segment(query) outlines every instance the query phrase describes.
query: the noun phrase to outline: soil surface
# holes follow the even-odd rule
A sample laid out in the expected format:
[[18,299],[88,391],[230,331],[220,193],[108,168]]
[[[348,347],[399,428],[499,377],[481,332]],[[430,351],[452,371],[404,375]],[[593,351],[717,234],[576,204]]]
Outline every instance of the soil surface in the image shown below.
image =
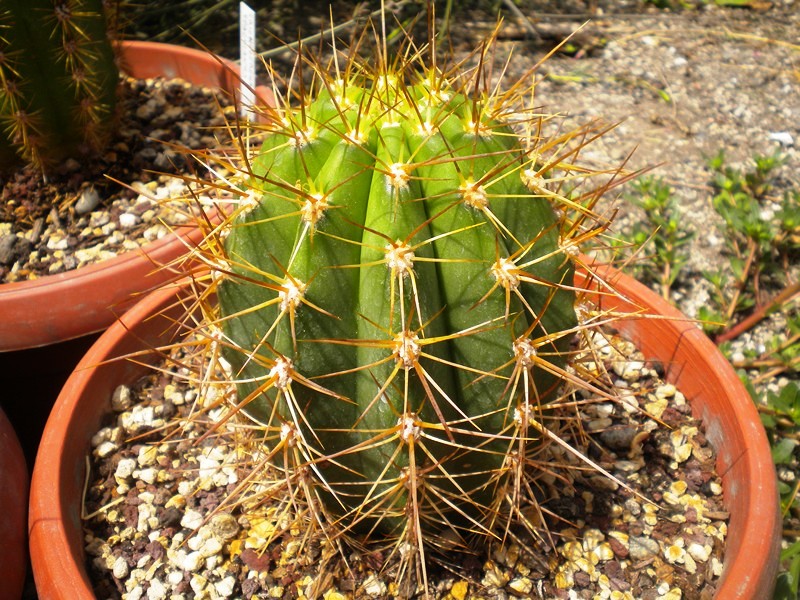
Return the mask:
[[208,176],[189,153],[200,149],[212,151],[231,144],[224,125],[235,111],[225,94],[211,89],[193,86],[183,80],[161,78],[142,80],[125,77],[121,81],[119,120],[107,145],[99,154],[77,159],[71,158],[44,171],[35,165],[23,164],[0,174],[0,284],[35,279],[107,260],[127,251],[133,251],[170,233],[171,228],[189,220],[190,184]]
[[[683,393],[660,378],[664,365],[645,361],[634,345],[588,323],[573,367],[607,393],[566,387],[565,394],[545,411],[544,426],[612,476],[601,475],[555,443],[530,441],[531,470],[523,477],[522,505],[527,525],[512,517],[502,542],[482,543],[479,535],[469,551],[453,537],[449,551],[431,544],[426,560],[427,584],[404,572],[403,553],[389,553],[375,531],[362,549],[355,534],[343,554],[309,515],[305,498],[283,473],[262,463],[264,438],[250,435],[252,425],[232,408],[219,407],[219,397],[234,392],[222,381],[206,389],[186,382],[182,372],[202,369],[203,348],[179,347],[170,360],[132,386],[118,386],[111,399],[112,412],[92,439],[91,474],[85,498],[84,534],[88,570],[98,598],[147,599],[172,597],[319,598],[334,600],[401,598],[456,600],[616,598],[620,600],[710,600],[718,589],[728,524],[714,452]],[[258,475],[247,486],[255,463]],[[546,472],[533,465],[548,464]]]

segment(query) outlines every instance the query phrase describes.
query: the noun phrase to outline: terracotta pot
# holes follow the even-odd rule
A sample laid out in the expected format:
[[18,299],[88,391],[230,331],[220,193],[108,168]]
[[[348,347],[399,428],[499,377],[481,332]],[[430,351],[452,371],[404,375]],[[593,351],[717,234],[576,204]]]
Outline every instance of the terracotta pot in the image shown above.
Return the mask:
[[0,597],[9,600],[16,600],[21,597],[26,576],[27,556],[26,531],[25,527],[28,498],[28,472],[23,454],[13,428],[0,408],[0,579],[3,583]]
[[[89,335],[104,329],[148,290],[154,289],[172,277],[171,273],[157,270],[156,265],[167,263],[185,252],[185,242],[197,242],[202,234],[198,228],[184,227],[175,233],[145,246],[139,251],[126,252],[112,259],[76,270],[43,277],[32,281],[0,284],[0,385],[2,402],[19,435],[28,461],[32,463],[47,414],[64,381],[95,338]],[[138,79],[159,76],[180,77],[197,85],[220,88],[232,94],[238,93],[238,66],[203,51],[173,45],[148,42],[122,42],[121,47],[123,70]],[[272,104],[272,91],[262,87],[256,90],[259,105]],[[15,398],[25,395],[25,402],[16,402]]]
[[[188,227],[145,246],[142,250],[123,253],[112,259],[76,270],[43,277],[32,281],[0,284],[0,352],[31,348],[68,340],[102,330],[115,321],[116,317],[136,300],[136,294],[156,287],[172,276],[166,272],[160,272],[153,266],[166,263],[184,253],[187,245],[181,239],[197,241],[201,233],[197,228]],[[220,88],[233,94],[238,92],[238,66],[203,51],[173,45],[150,42],[121,42],[123,70],[136,78],[148,78],[157,76],[180,77],[194,84]],[[267,88],[259,87],[256,94],[262,104],[270,103],[273,95]]]
[[[631,318],[620,323],[623,332],[637,342],[648,357],[665,363],[669,380],[679,386],[708,427],[708,435],[719,452],[718,467],[723,476],[726,505],[731,514],[723,580],[717,597],[721,600],[768,598],[777,567],[780,522],[775,477],[769,447],[755,408],[731,367],[707,338],[680,314],[643,286],[613,270],[602,269],[603,277],[614,279],[618,289],[630,302],[589,293],[603,308],[634,309],[645,307],[648,313],[667,315],[666,319]],[[175,315],[175,287],[152,293],[103,334],[67,381],[50,417],[41,444],[32,483],[29,524],[33,568],[40,599],[87,600],[94,598],[84,564],[80,519],[85,457],[103,415],[110,410],[110,397],[117,384],[133,382],[146,368],[122,360],[95,367],[106,359],[166,342],[164,335]],[[594,282],[581,275],[578,280],[591,289]]]

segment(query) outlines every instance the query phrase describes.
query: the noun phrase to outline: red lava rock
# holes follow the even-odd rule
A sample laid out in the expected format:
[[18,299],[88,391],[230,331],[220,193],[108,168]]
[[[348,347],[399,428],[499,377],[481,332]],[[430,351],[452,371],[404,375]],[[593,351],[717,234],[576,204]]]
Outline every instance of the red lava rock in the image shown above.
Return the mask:
[[627,558],[629,552],[627,548],[619,541],[613,537],[609,537],[608,541],[614,555],[622,559]]
[[159,560],[162,556],[163,557],[166,551],[162,544],[156,540],[154,540],[147,545],[146,548],[147,553],[155,560]]
[[242,561],[249,569],[261,572],[265,572],[269,570],[272,561],[268,553],[260,553],[252,549],[247,548],[242,551],[240,556]]

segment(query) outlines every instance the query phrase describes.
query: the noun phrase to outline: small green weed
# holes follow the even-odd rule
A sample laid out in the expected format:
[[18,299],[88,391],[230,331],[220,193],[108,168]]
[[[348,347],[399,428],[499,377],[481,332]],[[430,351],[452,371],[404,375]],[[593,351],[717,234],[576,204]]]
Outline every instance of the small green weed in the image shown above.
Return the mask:
[[[784,538],[795,539],[800,533],[794,525],[800,517],[800,485],[798,456],[800,452],[800,385],[795,378],[777,392],[768,390],[756,394],[756,385],[772,380],[785,373],[795,377],[800,370],[800,317],[795,304],[800,295],[800,282],[792,278],[790,267],[796,263],[800,248],[800,191],[791,191],[778,198],[774,193],[775,173],[784,160],[778,154],[754,157],[751,168],[737,171],[725,165],[725,155],[721,151],[708,163],[714,173],[713,185],[716,192],[711,203],[725,223],[724,236],[728,261],[724,268],[705,275],[713,287],[712,304],[699,315],[707,321],[706,328],[726,352],[730,343],[774,312],[781,311],[787,323],[785,332],[772,336],[759,352],[751,351],[737,361],[736,366],[748,369],[743,377],[758,407],[772,447],[773,459],[779,471],[789,475],[779,478],[778,484],[784,518]],[[795,541],[784,549],[781,556],[782,568],[777,581],[774,600],[797,600],[800,586],[800,541]]]
[[643,261],[639,261],[633,268],[638,278],[646,284],[657,285],[663,298],[669,298],[669,293],[681,270],[687,262],[689,254],[689,243],[695,235],[682,225],[678,204],[678,200],[670,186],[661,179],[649,176],[640,179],[633,184],[633,191],[625,195],[626,200],[643,210],[644,220],[635,223],[629,239],[633,246],[647,258]]
[[797,541],[782,551],[781,556],[781,560],[782,564],[787,565],[787,569],[778,574],[773,600],[796,600],[798,596],[798,589],[800,586],[800,541]]
[[[748,389],[759,407],[762,422],[771,438],[773,459],[776,465],[797,466],[794,451],[800,442],[800,385],[795,381],[790,382],[782,388],[779,392],[767,391],[759,395],[745,373],[743,379]],[[794,496],[793,487],[783,482],[779,485],[783,511],[788,511]]]
[[[794,190],[778,196],[774,191],[777,170],[785,159],[778,154],[754,157],[751,167],[739,170],[726,166],[725,153],[721,151],[708,162],[713,174],[712,206],[722,219],[725,263],[720,267],[702,274],[711,287],[709,303],[699,309],[699,319],[722,347],[775,312],[781,311],[788,322],[787,335],[776,336],[759,355],[750,355],[736,366],[761,369],[764,379],[786,371],[797,372],[800,365],[800,317],[794,307],[800,297],[800,283],[790,269],[800,257],[800,191]],[[643,210],[644,218],[633,225],[632,230],[611,243],[618,252],[633,246],[639,255],[630,268],[641,281],[659,289],[663,297],[667,298],[688,260],[693,233],[686,226],[686,220],[679,211],[679,199],[664,180],[649,176],[635,182],[624,199]]]
[[[763,350],[757,352],[752,350],[744,352],[744,357],[734,361],[734,366],[738,368],[756,369],[757,373],[751,374],[751,381],[756,384],[775,378],[784,373],[800,373],[800,314],[785,313],[786,323],[786,329],[783,334],[774,336],[765,342]],[[730,345],[726,342],[721,345],[722,351],[727,351]]]
[[704,274],[713,287],[711,306],[701,310],[700,316],[706,323],[707,332],[716,334],[719,343],[735,338],[752,327],[774,311],[786,306],[800,295],[800,284],[788,277],[789,266],[800,250],[800,191],[785,193],[781,200],[771,195],[776,170],[784,160],[778,155],[754,157],[753,167],[747,170],[736,170],[726,166],[724,153],[720,151],[708,164],[714,172],[713,185],[716,191],[711,203],[725,223],[724,237],[728,262],[724,268]]
[[[758,407],[772,447],[773,460],[778,470],[794,474],[794,480],[789,477],[779,477],[778,484],[782,513],[784,517],[784,536],[796,537],[800,532],[792,530],[792,524],[800,515],[800,506],[797,501],[800,490],[800,478],[796,477],[800,466],[798,462],[798,446],[800,446],[800,384],[796,381],[791,381],[778,392],[768,391],[759,395],[745,372],[739,372]],[[795,541],[784,549],[781,554],[782,571],[778,575],[773,600],[797,600],[800,584],[800,541]]]

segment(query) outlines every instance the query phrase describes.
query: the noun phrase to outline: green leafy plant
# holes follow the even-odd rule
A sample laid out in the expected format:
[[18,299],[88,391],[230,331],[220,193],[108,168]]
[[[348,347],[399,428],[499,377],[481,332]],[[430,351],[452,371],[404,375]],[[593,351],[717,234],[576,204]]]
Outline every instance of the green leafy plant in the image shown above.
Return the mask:
[[800,587],[800,541],[792,544],[781,552],[781,562],[789,567],[784,571],[780,572],[777,578],[776,585],[773,596],[773,600],[796,600]]
[[[714,185],[717,191],[712,201],[714,208],[724,220],[726,227],[724,238],[730,267],[706,274],[707,279],[713,284],[715,308],[704,308],[699,315],[707,322],[706,329],[717,334],[717,342],[722,343],[735,338],[755,325],[777,309],[788,304],[800,295],[800,283],[787,278],[788,266],[800,249],[800,191],[787,192],[780,200],[770,199],[774,170],[783,162],[780,156],[754,156],[752,170],[738,171],[725,166],[725,154],[721,152],[708,163],[715,172]],[[765,292],[765,284],[773,288],[778,288],[778,292]]]
[[22,159],[43,168],[69,157],[78,157],[99,150],[108,134],[113,119],[118,79],[118,72],[109,34],[110,28],[104,12],[105,3],[100,0],[1,0],[0,5],[0,168],[7,168]]
[[[410,41],[390,54],[382,34],[372,54],[353,49],[346,62],[325,64],[302,53],[296,71],[311,69],[313,75],[281,99],[243,181],[229,180],[223,191],[240,199],[225,223],[211,231],[195,257],[211,267],[210,284],[198,296],[212,361],[207,381],[222,370],[238,390],[234,412],[242,412],[254,423],[264,461],[277,473],[269,495],[289,495],[293,504],[303,506],[330,539],[348,535],[401,557],[404,572],[413,563],[415,581],[425,582],[426,553],[468,549],[475,539],[501,539],[515,522],[534,531],[541,518],[529,472],[541,447],[556,437],[565,381],[604,394],[567,364],[575,337],[604,318],[576,316],[577,291],[572,281],[579,245],[605,230],[592,210],[601,195],[630,176],[611,171],[593,188],[591,170],[575,163],[581,148],[605,131],[593,125],[549,138],[543,133],[549,117],[524,107],[533,89],[519,82],[507,92],[487,83],[490,42],[476,58],[479,67],[465,74],[443,69]],[[205,301],[214,292],[219,304]]]
[[[717,343],[730,355],[730,343],[774,313],[780,312],[787,325],[784,333],[770,337],[759,351],[750,350],[734,360],[734,365],[747,370],[745,376],[773,447],[773,457],[778,471],[794,477],[794,481],[779,477],[778,484],[785,521],[784,539],[796,539],[798,533],[791,523],[798,516],[798,445],[800,429],[800,386],[792,379],[778,393],[765,386],[783,374],[796,375],[800,358],[800,317],[794,307],[800,294],[800,283],[791,277],[791,265],[795,264],[800,246],[800,191],[790,190],[777,199],[773,192],[775,171],[783,159],[778,155],[754,157],[752,167],[745,170],[735,170],[725,165],[725,155],[721,152],[708,163],[715,172],[713,205],[725,223],[724,237],[730,267],[706,274],[714,289],[713,304],[700,315],[716,322],[705,327],[716,334]],[[795,541],[784,548],[780,559],[784,570],[779,574],[774,595],[775,600],[797,599],[800,582],[800,542]]]
[[[785,518],[796,518],[798,513],[797,501],[800,490],[800,481],[797,477],[798,467],[798,446],[800,442],[800,383],[792,380],[778,391],[767,390],[759,394],[746,373],[742,372],[742,378],[758,406],[772,445],[773,459],[777,468],[793,474],[794,480],[789,480],[779,477],[778,484],[782,512]],[[785,546],[781,554],[781,562],[784,568],[778,575],[773,600],[793,600],[797,597],[800,584],[800,540]],[[788,533],[790,537],[797,537],[797,531]]]
[[[788,465],[794,461],[794,451],[798,443],[796,438],[800,430],[800,384],[792,382],[784,386],[779,392],[767,391],[760,398],[750,382],[746,381],[752,395],[761,408],[762,420],[768,431],[773,432],[773,459],[777,465]],[[791,487],[784,484],[780,490],[784,510],[788,510],[796,492]],[[784,435],[776,435],[779,430]]]
[[[785,310],[783,315],[786,320],[785,332],[769,337],[760,351],[746,350],[733,361],[734,367],[751,369],[751,381],[755,384],[767,382],[785,373],[793,374],[800,371],[800,315]],[[729,353],[729,343],[724,343],[720,346]]]
[[[800,293],[800,282],[789,279],[788,266],[800,249],[800,236],[797,231],[800,220],[800,191],[787,192],[781,200],[770,197],[774,172],[782,160],[778,155],[754,157],[754,167],[745,171],[738,171],[726,166],[724,154],[721,152],[708,163],[715,173],[714,184],[717,191],[712,202],[715,209],[725,222],[726,228],[724,235],[729,267],[705,274],[713,286],[713,307],[704,309],[700,315],[708,324],[709,331],[715,332],[719,343],[732,339],[751,328],[775,310],[792,302]],[[780,290],[769,293],[768,288]]]
[[637,264],[633,268],[645,283],[658,285],[663,297],[668,299],[670,290],[688,259],[689,245],[695,234],[684,227],[679,208],[679,202],[672,189],[661,179],[650,176],[639,179],[632,183],[632,191],[624,196],[629,202],[643,210],[644,220],[636,220],[629,238],[634,247],[647,258]]

